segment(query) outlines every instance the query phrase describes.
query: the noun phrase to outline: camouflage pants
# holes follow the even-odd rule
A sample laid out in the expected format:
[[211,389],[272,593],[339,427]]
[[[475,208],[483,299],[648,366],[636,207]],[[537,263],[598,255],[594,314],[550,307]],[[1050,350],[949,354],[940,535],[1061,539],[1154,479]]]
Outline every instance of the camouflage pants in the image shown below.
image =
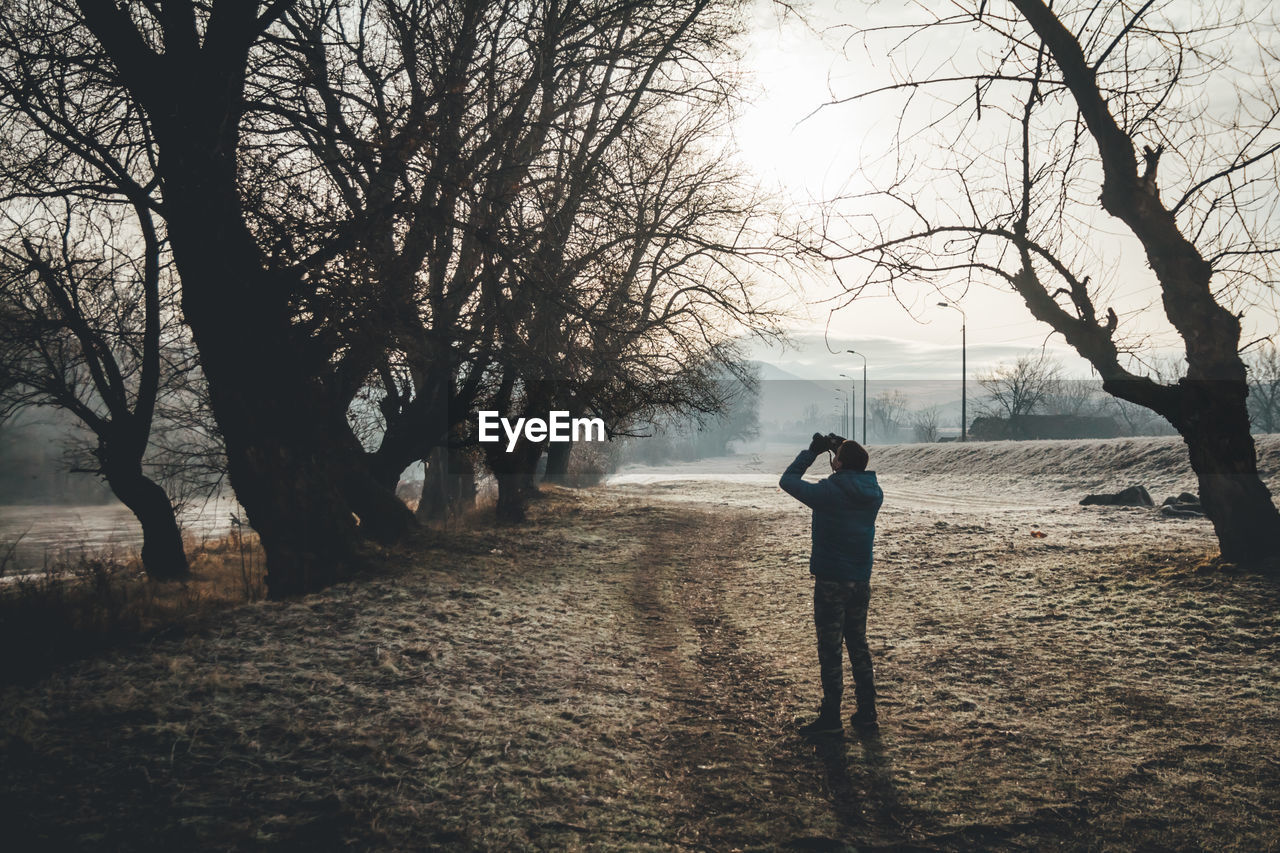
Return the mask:
[[815,579],[814,598],[814,620],[816,629],[824,706],[839,708],[843,692],[843,674],[842,645],[848,649],[858,705],[865,713],[873,711],[876,696],[871,656],[865,633],[871,585],[866,581],[839,582]]

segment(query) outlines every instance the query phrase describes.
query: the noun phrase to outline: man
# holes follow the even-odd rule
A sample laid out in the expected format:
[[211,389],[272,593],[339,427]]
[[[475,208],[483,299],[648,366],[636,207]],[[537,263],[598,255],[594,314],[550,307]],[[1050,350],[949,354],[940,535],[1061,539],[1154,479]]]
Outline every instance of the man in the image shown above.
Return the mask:
[[[823,697],[818,719],[800,728],[800,733],[808,735],[840,732],[843,687],[841,642],[848,647],[858,709],[850,719],[855,730],[872,731],[878,728],[873,670],[865,629],[869,599],[875,519],[884,497],[873,470],[867,472],[868,452],[855,441],[815,434],[809,448],[801,452],[781,477],[779,487],[813,510],[810,572],[814,577],[814,613]],[[833,475],[817,483],[804,482],[802,475],[823,452],[831,452]]]

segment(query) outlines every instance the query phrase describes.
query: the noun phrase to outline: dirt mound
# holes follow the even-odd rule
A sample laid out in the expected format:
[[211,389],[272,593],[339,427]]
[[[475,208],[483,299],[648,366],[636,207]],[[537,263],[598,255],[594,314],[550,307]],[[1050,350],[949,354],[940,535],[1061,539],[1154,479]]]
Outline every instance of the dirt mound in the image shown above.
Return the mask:
[[[954,475],[983,479],[994,476],[1041,479],[1048,485],[1119,483],[1117,488],[1140,482],[1159,491],[1193,490],[1196,480],[1188,459],[1186,446],[1180,436],[1082,440],[1058,440],[891,445],[872,448],[872,466],[880,473],[903,474]],[[1280,434],[1255,436],[1261,474],[1275,489],[1280,468]]]

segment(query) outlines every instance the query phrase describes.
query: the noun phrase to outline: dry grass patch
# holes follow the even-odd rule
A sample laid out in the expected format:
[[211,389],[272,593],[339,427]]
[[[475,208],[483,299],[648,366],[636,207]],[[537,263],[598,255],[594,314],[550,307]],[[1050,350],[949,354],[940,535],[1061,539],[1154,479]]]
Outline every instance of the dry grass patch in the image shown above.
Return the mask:
[[23,652],[7,654],[0,660],[0,683],[31,680],[48,673],[53,666],[125,643],[148,639],[166,631],[179,630],[233,605],[260,600],[264,595],[264,557],[256,536],[236,534],[223,539],[187,543],[191,577],[182,582],[156,582],[148,579],[136,558],[119,560],[110,558],[81,556],[71,563],[46,565],[41,573],[7,578],[0,588],[0,647]]
[[870,631],[882,692],[882,737],[804,741],[792,729],[817,703],[805,510],[768,494],[699,502],[691,492],[550,491],[525,525],[459,527],[433,533],[415,555],[390,556],[386,573],[295,601],[240,607],[202,629],[62,668],[36,684],[3,690],[0,777],[12,815],[8,838],[30,848],[167,849],[763,850],[1274,849],[1280,802],[1276,587],[1250,576],[1196,572],[1205,538],[1191,526],[1150,531],[1138,516],[1091,516],[1078,511],[935,513],[889,509],[883,514]]

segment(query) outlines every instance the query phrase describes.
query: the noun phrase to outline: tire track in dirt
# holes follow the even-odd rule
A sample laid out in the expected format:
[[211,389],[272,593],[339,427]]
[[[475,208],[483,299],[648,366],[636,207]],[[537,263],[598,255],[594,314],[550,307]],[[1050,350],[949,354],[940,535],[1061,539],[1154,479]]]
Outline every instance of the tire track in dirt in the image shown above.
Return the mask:
[[665,510],[655,514],[653,536],[638,561],[628,592],[642,643],[655,664],[671,715],[655,734],[654,774],[671,778],[678,802],[672,803],[671,836],[676,843],[705,850],[761,841],[758,832],[747,827],[746,815],[772,822],[786,819],[786,814],[764,815],[781,805],[773,780],[759,776],[759,744],[777,733],[773,720],[751,686],[761,684],[762,676],[750,661],[742,659],[734,629],[723,610],[722,571],[738,559],[738,546],[721,518],[705,512]]
[[671,716],[655,734],[654,774],[670,780],[677,793],[671,815],[671,841],[686,847],[722,850],[770,843],[791,849],[841,850],[847,845],[815,829],[814,813],[835,811],[836,823],[849,834],[865,824],[867,781],[850,778],[847,743],[839,738],[810,742],[793,733],[795,721],[779,697],[790,692],[790,677],[767,671],[749,651],[748,637],[726,605],[726,586],[741,572],[750,536],[742,536],[742,513],[655,511],[653,537],[638,560],[628,588],[633,616],[646,650],[658,672]]
[[[671,806],[673,837],[684,846],[715,850],[774,844],[780,849],[825,850],[931,850],[1020,849],[1025,838],[1066,842],[1089,812],[1083,801],[1053,804],[995,820],[958,821],[924,807],[906,790],[899,734],[892,725],[884,737],[800,739],[794,732],[794,694],[813,692],[803,674],[777,675],[761,645],[759,612],[742,593],[747,563],[787,563],[796,546],[773,527],[779,518],[737,507],[708,506],[692,512],[686,506],[651,510],[651,540],[636,562],[648,568],[630,578],[631,603],[651,654],[660,659],[664,698],[674,710],[671,725],[655,745],[661,749],[656,771],[671,774],[682,797]],[[804,613],[796,613],[797,624],[771,623],[780,633],[809,632]],[[747,594],[761,592],[757,577]],[[751,635],[739,623],[756,625]]]

